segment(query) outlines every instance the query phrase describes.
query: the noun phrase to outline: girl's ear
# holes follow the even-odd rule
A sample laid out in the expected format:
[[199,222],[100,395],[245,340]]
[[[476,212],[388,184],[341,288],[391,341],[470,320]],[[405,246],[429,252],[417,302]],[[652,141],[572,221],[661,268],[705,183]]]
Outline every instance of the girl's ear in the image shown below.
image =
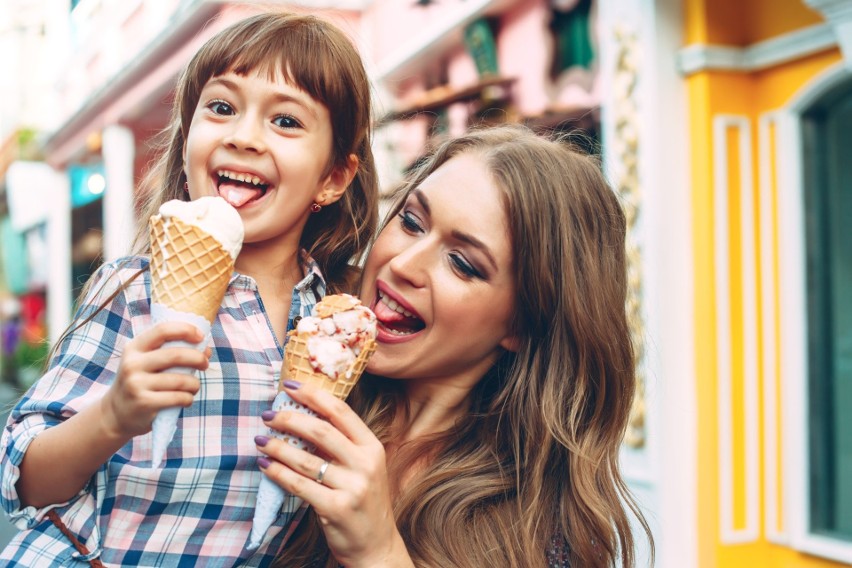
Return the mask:
[[359,158],[354,154],[350,154],[347,159],[345,164],[334,168],[334,169],[328,177],[322,189],[319,193],[315,201],[322,206],[327,206],[339,200],[348,188],[358,169],[359,163]]

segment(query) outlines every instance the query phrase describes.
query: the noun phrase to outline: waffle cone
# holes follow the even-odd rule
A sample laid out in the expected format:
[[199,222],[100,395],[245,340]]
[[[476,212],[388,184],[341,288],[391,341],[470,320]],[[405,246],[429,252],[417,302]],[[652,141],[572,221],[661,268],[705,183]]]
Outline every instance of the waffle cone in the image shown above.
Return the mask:
[[213,322],[219,309],[234,268],[233,259],[217,240],[199,228],[172,217],[167,224],[160,216],[153,216],[150,221],[152,302],[167,306],[177,311],[196,314]]
[[294,330],[290,332],[285,354],[285,365],[287,372],[287,378],[304,383],[311,383],[341,399],[344,401],[363,373],[370,357],[375,350],[376,344],[375,340],[369,340],[349,368],[341,377],[335,380],[321,372],[313,370],[310,360],[307,341],[310,336]]
[[315,307],[315,317],[326,318],[338,313],[350,310],[362,304],[359,300],[353,296],[346,294],[335,294],[325,296]]

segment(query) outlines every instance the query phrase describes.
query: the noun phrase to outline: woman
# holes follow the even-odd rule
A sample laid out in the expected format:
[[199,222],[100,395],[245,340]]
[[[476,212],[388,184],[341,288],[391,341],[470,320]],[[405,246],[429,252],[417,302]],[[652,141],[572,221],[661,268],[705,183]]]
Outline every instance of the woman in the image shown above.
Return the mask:
[[361,298],[373,308],[379,321],[378,348],[349,401],[350,407],[307,385],[285,381],[290,395],[328,420],[284,412],[264,414],[267,425],[315,443],[317,456],[265,437],[257,438],[264,474],[312,506],[278,560],[281,566],[588,566],[635,565],[629,513],[636,515],[650,541],[651,533],[619,473],[617,459],[634,391],[634,360],[626,317],[625,217],[595,162],[557,142],[546,140],[521,127],[507,126],[475,132],[443,144],[414,175],[372,249],[364,269]]

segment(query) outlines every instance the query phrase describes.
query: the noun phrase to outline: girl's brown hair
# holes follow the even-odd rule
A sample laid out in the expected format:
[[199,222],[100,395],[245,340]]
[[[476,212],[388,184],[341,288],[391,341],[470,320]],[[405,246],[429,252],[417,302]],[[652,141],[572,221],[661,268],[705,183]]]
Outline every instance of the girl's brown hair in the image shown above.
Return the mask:
[[[301,245],[317,261],[332,292],[346,287],[351,260],[360,258],[374,233],[377,221],[378,188],[371,146],[371,105],[369,81],[360,56],[351,42],[338,28],[314,16],[271,12],[250,17],[230,26],[207,41],[193,57],[178,81],[170,124],[163,133],[161,157],[142,182],[146,197],[140,217],[145,220],[157,212],[161,204],[172,199],[190,199],[183,189],[186,180],[183,162],[183,152],[193,114],[198,103],[201,91],[209,79],[229,72],[244,75],[254,72],[265,73],[273,80],[282,77],[305,92],[328,109],[332,127],[332,154],[324,174],[331,173],[333,168],[346,165],[349,155],[354,154],[359,158],[359,167],[351,184],[340,200],[311,215],[302,235]],[[142,255],[150,252],[147,225],[143,223],[135,239],[134,250]]]
[[[511,232],[517,274],[517,309],[514,326],[521,340],[517,353],[506,353],[473,390],[469,413],[448,432],[395,451],[388,468],[392,480],[425,455],[435,456],[406,488],[394,487],[396,523],[417,567],[546,567],[548,552],[557,548],[569,565],[587,567],[634,566],[635,556],[630,514],[637,518],[654,549],[651,532],[619,472],[618,457],[634,393],[635,363],[626,314],[625,218],[617,199],[594,160],[557,141],[547,140],[520,126],[505,126],[473,132],[443,144],[413,175],[388,219],[398,212],[407,194],[446,161],[464,152],[480,155],[502,193]],[[366,376],[357,386],[349,402],[384,443],[394,440],[394,415],[407,409],[399,381]],[[281,556],[278,566],[337,566],[328,552],[317,517],[310,510]]]
[[[334,167],[346,164],[349,156],[354,153],[359,159],[358,169],[351,184],[339,201],[310,216],[301,239],[301,245],[317,262],[326,280],[328,292],[348,291],[354,278],[351,263],[361,259],[376,229],[378,210],[378,185],[371,145],[371,102],[369,82],[361,58],[352,43],[339,29],[318,17],[280,12],[269,12],[250,17],[231,25],[208,40],[190,61],[177,82],[170,123],[161,134],[160,157],[147,173],[141,184],[143,197],[133,249],[136,254],[150,255],[150,244],[147,221],[164,202],[174,199],[190,200],[184,189],[183,151],[193,114],[204,86],[210,78],[229,72],[245,75],[252,72],[267,73],[272,80],[283,76],[328,109],[332,127],[332,154],[324,174],[330,173]],[[47,361],[51,360],[62,339],[92,318],[94,313],[87,318],[72,323],[53,347]],[[122,291],[128,280],[107,298],[100,310]],[[89,293],[93,279],[89,279],[80,295],[81,299]],[[142,274],[145,270],[135,273],[131,281]]]

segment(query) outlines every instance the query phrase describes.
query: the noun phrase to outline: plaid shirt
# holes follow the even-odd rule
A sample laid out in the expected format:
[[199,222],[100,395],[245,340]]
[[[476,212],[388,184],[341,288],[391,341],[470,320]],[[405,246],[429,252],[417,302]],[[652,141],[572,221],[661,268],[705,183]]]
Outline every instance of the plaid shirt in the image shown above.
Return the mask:
[[[105,565],[160,566],[262,566],[270,563],[305,510],[300,501],[290,497],[278,519],[257,551],[246,550],[260,477],[254,436],[268,432],[260,417],[276,395],[283,353],[265,313],[255,281],[248,277],[234,274],[212,330],[210,367],[200,375],[201,387],[192,406],[184,409],[162,467],[153,470],[151,433],[132,439],[98,470],[84,489],[70,501],[42,508],[22,507],[15,486],[20,474],[19,466],[30,443],[42,431],[56,425],[103,396],[113,382],[125,344],[151,325],[149,270],[133,281],[132,276],[149,266],[146,258],[133,257],[101,267],[74,320],[92,319],[63,339],[46,375],[29,390],[12,411],[0,444],[0,503],[21,531],[0,555],[0,564],[31,566],[83,566],[87,562],[44,514],[54,508],[71,531]],[[308,257],[306,275],[293,291],[287,329],[292,329],[294,316],[306,316],[325,291],[325,283],[315,262]],[[106,301],[120,286],[126,286],[112,300]]]

